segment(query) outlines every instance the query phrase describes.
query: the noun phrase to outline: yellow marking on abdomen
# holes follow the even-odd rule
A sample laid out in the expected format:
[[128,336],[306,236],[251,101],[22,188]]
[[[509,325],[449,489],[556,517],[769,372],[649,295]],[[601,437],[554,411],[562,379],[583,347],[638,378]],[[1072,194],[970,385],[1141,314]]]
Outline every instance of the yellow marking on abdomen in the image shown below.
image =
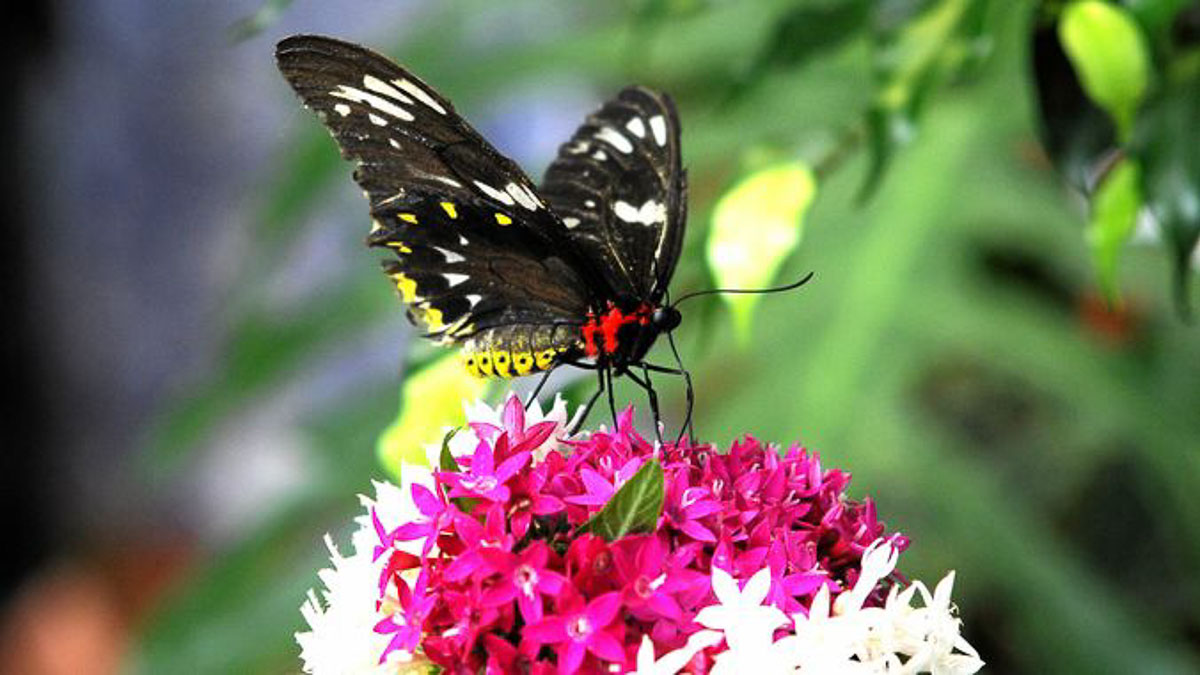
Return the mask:
[[550,369],[557,365],[556,357],[562,350],[554,348],[543,349],[537,352],[508,350],[496,348],[489,348],[482,345],[463,346],[463,364],[468,373],[476,377],[489,377],[512,378]]
[[455,204],[451,202],[441,202],[440,205],[445,211],[451,219],[457,219],[457,214]]
[[403,221],[414,224],[418,222],[417,215],[410,213],[398,213],[398,218]]
[[512,219],[508,216],[504,214],[500,213],[496,213],[495,217],[498,224],[504,226],[510,225],[512,223]]
[[512,361],[510,352],[503,350],[492,350],[492,361],[496,375],[500,377],[507,378],[513,377],[510,371],[510,366]]

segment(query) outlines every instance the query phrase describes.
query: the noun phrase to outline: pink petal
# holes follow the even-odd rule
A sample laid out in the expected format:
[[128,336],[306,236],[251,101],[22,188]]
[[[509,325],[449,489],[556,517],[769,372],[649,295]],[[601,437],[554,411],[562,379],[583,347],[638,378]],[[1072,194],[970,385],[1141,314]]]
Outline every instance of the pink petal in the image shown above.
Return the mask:
[[587,641],[587,649],[597,656],[607,661],[618,663],[624,663],[625,659],[624,651],[620,641],[610,634],[604,631],[598,631],[590,636]]
[[609,625],[613,620],[621,606],[619,593],[614,591],[599,596],[588,603],[585,613],[590,623],[598,630]]

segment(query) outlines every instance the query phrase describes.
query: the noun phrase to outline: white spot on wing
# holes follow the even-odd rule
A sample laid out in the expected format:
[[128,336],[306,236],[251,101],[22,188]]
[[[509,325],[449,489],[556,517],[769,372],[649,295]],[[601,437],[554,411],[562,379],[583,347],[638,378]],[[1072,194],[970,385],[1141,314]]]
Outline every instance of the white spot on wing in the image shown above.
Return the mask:
[[630,141],[618,131],[610,127],[604,127],[595,136],[595,138],[606,142],[619,151],[626,154],[632,152],[633,147]]
[[368,89],[388,96],[396,100],[406,104],[413,104],[412,100],[390,85],[383,81],[371,75],[367,74],[363,76],[363,85]]
[[665,205],[652,199],[644,203],[640,208],[623,201],[616,201],[613,206],[613,212],[621,220],[630,223],[638,223],[649,226],[659,223],[665,223],[666,217],[666,210]]
[[351,111],[350,106],[344,103],[339,103],[334,106],[335,113],[336,111],[340,116],[345,117],[349,115]]
[[650,119],[650,127],[656,143],[661,146],[665,146],[667,141],[666,126],[665,120],[662,115],[658,115]]
[[473,182],[482,192],[491,198],[504,204],[510,206],[515,203],[513,196],[506,192],[499,190],[480,181],[477,180]]
[[394,81],[396,85],[432,109],[443,115],[448,111],[441,105],[426,91],[414,83],[406,79],[403,79]]
[[602,150],[598,150],[591,156],[595,159],[599,161],[605,161],[608,157],[606,153]]
[[454,251],[441,247],[434,246],[435,249],[444,256],[447,263],[455,263],[464,261],[465,257]]
[[400,143],[393,138],[389,138],[389,143],[393,148],[398,149],[398,150],[403,148],[402,147]]
[[564,149],[570,154],[583,154],[589,149],[590,145],[587,141],[576,141]]
[[460,234],[458,236],[459,244],[464,247],[468,245],[469,243],[468,239],[464,235]]
[[339,85],[337,89],[330,92],[331,96],[355,102],[367,104],[378,111],[405,121],[412,121],[416,118],[406,110],[390,100],[377,95],[344,85]]
[[539,203],[536,198],[528,188],[510,182],[506,187],[507,192],[520,205],[530,211],[536,211],[538,207]]
[[461,183],[451,178],[443,176],[438,175],[434,175],[432,178],[439,181],[444,183],[453,187],[462,187]]
[[470,294],[465,296],[469,303],[471,308],[473,308],[482,300],[482,296],[477,294]]
[[566,217],[561,220],[567,229],[572,229],[576,227],[581,223],[580,219],[572,217]]
[[453,287],[466,281],[469,279],[469,275],[453,273],[446,273],[442,275],[447,281],[449,286]]
[[638,138],[644,138],[646,131],[644,123],[640,117],[634,117],[627,122],[626,127],[632,134]]
[[378,126],[385,127],[388,123],[386,119],[377,115],[373,113],[369,113],[368,116],[370,121],[374,124]]

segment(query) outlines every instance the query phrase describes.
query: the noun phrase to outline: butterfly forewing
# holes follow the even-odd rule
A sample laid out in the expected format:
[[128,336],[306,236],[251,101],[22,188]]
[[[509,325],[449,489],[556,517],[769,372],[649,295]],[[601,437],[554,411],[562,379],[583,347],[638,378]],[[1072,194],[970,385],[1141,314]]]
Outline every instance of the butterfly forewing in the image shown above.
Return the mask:
[[528,177],[511,161],[500,154],[459,116],[450,103],[410,73],[379,54],[359,46],[320,36],[293,36],[280,42],[275,53],[282,73],[307,106],[317,112],[348,159],[358,162],[355,178],[369,198],[373,227],[367,243],[392,250],[397,256],[384,267],[409,307],[409,315],[425,324],[432,335],[450,341],[461,340],[488,329],[526,324],[579,323],[588,310],[589,291],[561,224],[547,208]]
[[681,168],[678,115],[670,98],[642,87],[629,87],[588,117],[549,167],[542,185],[542,194],[561,219],[576,247],[591,259],[600,261],[608,283],[621,294],[655,303],[663,296],[681,250],[686,214],[685,176]]

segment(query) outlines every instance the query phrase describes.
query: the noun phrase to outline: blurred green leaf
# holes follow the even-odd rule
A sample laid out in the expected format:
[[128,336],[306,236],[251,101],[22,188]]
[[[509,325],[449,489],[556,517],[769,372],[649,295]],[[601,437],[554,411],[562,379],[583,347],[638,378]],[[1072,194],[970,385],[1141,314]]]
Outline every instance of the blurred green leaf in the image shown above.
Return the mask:
[[1189,293],[1193,254],[1200,239],[1200,51],[1178,62],[1161,95],[1152,101],[1139,124],[1138,153],[1144,166],[1143,185],[1147,205],[1159,224],[1171,254],[1174,271],[1174,292],[1179,312],[1186,317],[1190,316],[1190,300]]
[[1104,178],[1093,197],[1087,233],[1087,238],[1093,254],[1093,262],[1101,291],[1109,303],[1115,305],[1120,297],[1117,281],[1117,269],[1120,256],[1136,225],[1138,213],[1142,205],[1141,181],[1141,170],[1137,161],[1127,158],[1115,165]]
[[653,531],[661,514],[665,497],[665,475],[658,460],[651,460],[644,463],[634,475],[625,482],[602,508],[579,528],[579,532],[591,532],[611,542],[630,533]]
[[[858,202],[865,202],[877,189],[897,149],[910,142],[916,135],[916,123],[922,105],[940,79],[942,67],[955,63],[965,62],[971,50],[956,44],[964,40],[977,41],[981,24],[978,0],[890,0],[875,7],[873,68],[876,84],[875,98],[867,114],[867,126],[869,161],[868,170],[858,195]],[[970,29],[971,36],[961,34],[964,27]]]
[[[815,175],[805,163],[794,161],[760,169],[743,178],[721,197],[714,208],[707,246],[707,260],[718,287],[754,289],[768,286],[783,263],[798,246],[802,238],[805,214],[817,194]],[[760,296],[725,294],[724,298],[733,314],[735,328],[744,345],[749,339],[753,310]]]
[[1134,117],[1150,85],[1151,71],[1150,56],[1140,28],[1127,11],[1116,5],[1100,0],[1084,0],[1070,4],[1064,11],[1059,24],[1059,35],[1065,50],[1079,76],[1084,89],[1090,98],[1112,116],[1122,142],[1128,141],[1133,128]]
[[803,4],[788,8],[774,23],[771,34],[734,89],[731,98],[738,98],[750,87],[760,82],[767,72],[774,68],[787,68],[800,66],[815,56],[836,48],[845,41],[862,32],[864,22],[868,15],[869,3],[865,0],[836,0],[823,2]]
[[424,447],[438,437],[446,427],[458,427],[464,422],[463,403],[481,398],[488,385],[488,380],[471,376],[463,366],[457,352],[447,352],[426,365],[407,374],[401,387],[399,412],[396,418],[380,435],[377,444],[377,455],[385,470],[393,477],[400,477],[403,464],[409,463],[428,466],[429,462]]
[[1117,280],[1118,263],[1122,252],[1135,228],[1142,202],[1140,165],[1134,160],[1126,158],[1115,165],[1103,179],[1092,198],[1091,209],[1086,236],[1092,252],[1094,268],[1101,291],[1110,305],[1117,305],[1120,296]]
[[1165,34],[1169,31],[1173,22],[1182,10],[1189,5],[1195,6],[1195,0],[1123,0],[1123,4],[1142,26],[1146,34],[1152,38]]

